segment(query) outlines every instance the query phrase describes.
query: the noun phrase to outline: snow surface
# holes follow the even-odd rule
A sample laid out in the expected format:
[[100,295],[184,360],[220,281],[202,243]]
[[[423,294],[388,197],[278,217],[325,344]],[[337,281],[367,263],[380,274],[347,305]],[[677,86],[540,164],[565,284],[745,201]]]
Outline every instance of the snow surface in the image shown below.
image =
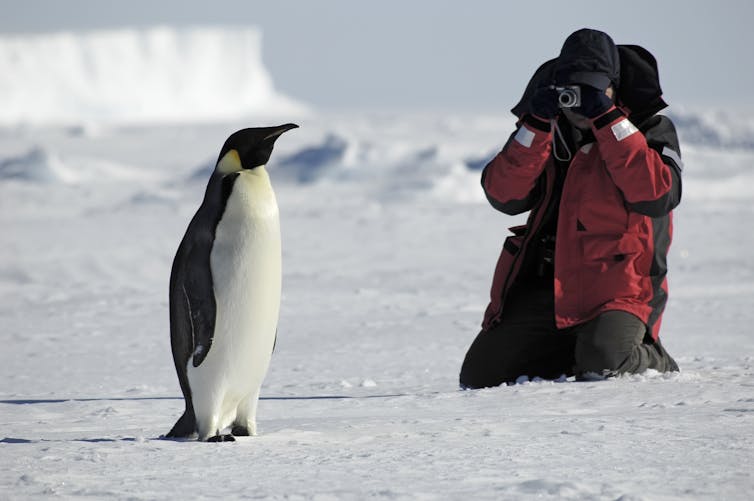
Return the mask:
[[168,328],[168,276],[174,252],[202,196],[210,166],[227,135],[240,127],[277,124],[253,120],[137,126],[83,120],[65,127],[16,125],[0,128],[0,421],[0,499],[79,498],[175,499],[180,498],[339,499],[497,499],[594,500],[750,499],[754,488],[754,261],[750,258],[754,242],[754,136],[740,136],[748,122],[717,124],[712,111],[677,113],[684,160],[684,201],[675,214],[676,234],[669,258],[671,292],[662,332],[663,342],[683,370],[675,374],[648,373],[589,383],[539,381],[479,391],[458,391],[457,379],[461,361],[480,324],[496,259],[508,227],[522,221],[493,211],[479,188],[479,166],[500,148],[514,126],[510,116],[371,113],[318,113],[297,121],[302,126],[279,139],[269,169],[280,207],[283,236],[283,297],[278,342],[259,406],[259,436],[222,444],[161,440],[184,408],[171,358]]

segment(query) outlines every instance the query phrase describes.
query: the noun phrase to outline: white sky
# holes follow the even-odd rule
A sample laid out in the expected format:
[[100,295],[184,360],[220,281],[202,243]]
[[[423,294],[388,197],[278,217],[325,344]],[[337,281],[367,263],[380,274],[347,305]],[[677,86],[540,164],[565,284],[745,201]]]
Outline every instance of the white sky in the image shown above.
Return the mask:
[[622,2],[589,2],[582,0],[548,2],[394,0],[367,2],[343,0],[318,1],[230,0],[206,2],[195,0],[131,0],[127,2],[28,0],[0,0],[0,35],[53,31],[157,25],[253,25],[262,29],[264,60],[279,90],[321,108],[358,108],[486,110],[492,112],[507,110],[517,101],[532,72],[544,60],[556,56],[565,37],[577,28],[592,27],[608,32],[616,42],[642,45],[657,57],[666,100],[671,104],[692,107],[754,108],[754,29],[754,1],[689,1],[633,0]]

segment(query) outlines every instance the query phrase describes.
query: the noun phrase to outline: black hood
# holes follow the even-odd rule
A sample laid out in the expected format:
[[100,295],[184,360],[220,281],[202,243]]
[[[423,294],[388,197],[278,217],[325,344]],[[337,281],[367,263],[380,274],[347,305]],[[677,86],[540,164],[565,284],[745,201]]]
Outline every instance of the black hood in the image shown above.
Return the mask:
[[603,91],[611,84],[617,88],[620,82],[620,62],[618,50],[611,37],[604,32],[585,28],[575,32],[566,39],[563,45],[554,70],[554,77],[556,85],[588,85]]
[[[667,106],[662,97],[656,60],[652,54],[644,48],[637,45],[617,45],[619,70],[617,86],[616,84],[618,104],[628,112],[630,118],[637,126]],[[521,99],[511,111],[515,115],[520,118],[525,114],[530,113],[530,101],[535,90],[541,87],[556,84],[556,72],[559,66],[559,57],[546,62],[539,67],[531,78]]]

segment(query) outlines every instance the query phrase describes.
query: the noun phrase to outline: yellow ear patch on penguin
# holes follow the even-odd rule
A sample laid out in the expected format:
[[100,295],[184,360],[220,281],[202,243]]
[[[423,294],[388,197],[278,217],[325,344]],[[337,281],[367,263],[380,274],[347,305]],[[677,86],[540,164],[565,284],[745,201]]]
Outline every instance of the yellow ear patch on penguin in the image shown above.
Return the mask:
[[231,149],[221,158],[217,165],[217,171],[225,175],[241,171],[243,169],[239,154],[235,149]]

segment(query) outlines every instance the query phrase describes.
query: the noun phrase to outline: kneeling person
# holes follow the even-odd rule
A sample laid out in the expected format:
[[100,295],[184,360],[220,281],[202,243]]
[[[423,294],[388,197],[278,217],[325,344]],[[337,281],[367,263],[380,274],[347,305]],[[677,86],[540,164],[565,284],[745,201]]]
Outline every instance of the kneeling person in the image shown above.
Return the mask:
[[521,101],[512,111],[519,118],[516,131],[483,171],[481,183],[492,206],[510,216],[530,211],[526,225],[510,229],[515,233],[506,239],[496,269],[482,329],[467,352],[460,374],[461,387],[480,388],[515,382],[519,376],[556,378],[562,375],[589,378],[649,370],[678,371],[678,366],[660,344],[659,335],[662,314],[667,300],[666,259],[672,235],[672,210],[680,203],[682,166],[675,128],[669,118],[655,114],[667,105],[662,99],[655,59],[649,52],[635,45],[616,46],[607,34],[584,28],[567,37],[559,57],[543,64],[532,77]]

